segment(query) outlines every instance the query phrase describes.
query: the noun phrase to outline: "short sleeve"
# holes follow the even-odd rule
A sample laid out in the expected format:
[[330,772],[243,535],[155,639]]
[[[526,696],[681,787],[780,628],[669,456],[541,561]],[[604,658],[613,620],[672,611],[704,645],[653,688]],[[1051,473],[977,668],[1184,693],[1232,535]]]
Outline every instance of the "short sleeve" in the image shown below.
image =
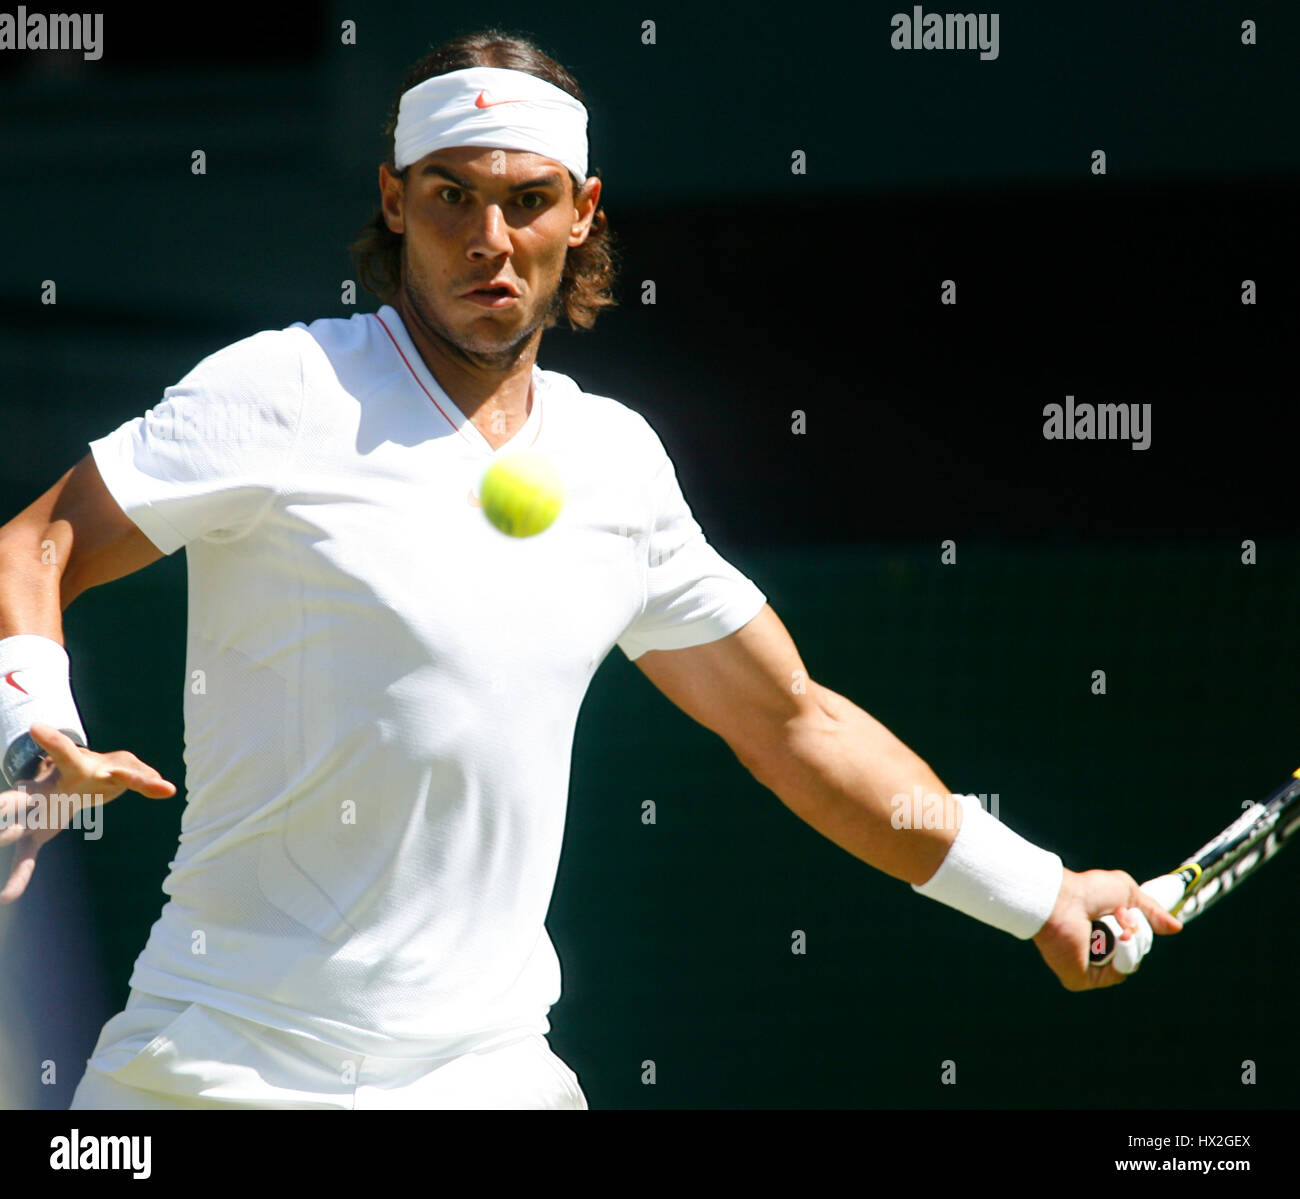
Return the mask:
[[743,573],[727,561],[708,542],[684,498],[672,462],[652,432],[659,454],[651,488],[653,517],[648,530],[645,601],[641,610],[616,643],[630,661],[648,651],[686,648],[715,641],[740,629],[756,616],[767,602],[765,594]]
[[294,328],[260,333],[211,354],[175,385],[167,388],[159,404],[89,446],[106,487],[125,513],[161,552],[169,554],[194,540],[228,541],[249,533],[280,490],[293,457],[303,406],[302,345]]

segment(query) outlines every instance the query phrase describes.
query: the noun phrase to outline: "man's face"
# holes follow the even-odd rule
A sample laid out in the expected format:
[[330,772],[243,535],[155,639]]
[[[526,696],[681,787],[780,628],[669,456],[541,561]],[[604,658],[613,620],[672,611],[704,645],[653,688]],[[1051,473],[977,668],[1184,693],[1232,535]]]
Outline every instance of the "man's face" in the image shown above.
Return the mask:
[[[381,166],[380,179],[385,220],[392,232],[403,234],[403,292],[412,316],[425,329],[490,365],[508,365],[559,304],[559,289],[568,248],[584,242],[598,203],[601,182],[593,176],[575,197],[568,171],[561,163],[531,152],[469,147],[440,149],[410,165],[404,182]],[[473,292],[494,285],[512,289],[515,294]]]

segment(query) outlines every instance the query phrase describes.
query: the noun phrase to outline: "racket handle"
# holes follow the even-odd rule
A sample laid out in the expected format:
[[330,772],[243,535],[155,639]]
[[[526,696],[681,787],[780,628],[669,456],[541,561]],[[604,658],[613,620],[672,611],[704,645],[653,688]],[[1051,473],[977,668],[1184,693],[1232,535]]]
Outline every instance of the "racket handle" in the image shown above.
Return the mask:
[[1112,960],[1123,931],[1117,919],[1110,914],[1092,922],[1092,931],[1090,941],[1089,963],[1094,966],[1103,967]]
[[[1104,966],[1112,961],[1123,931],[1119,921],[1112,915],[1106,915],[1092,922],[1089,961],[1092,966]],[[1171,910],[1182,899],[1186,889],[1184,878],[1178,874],[1167,874],[1142,884],[1141,890],[1167,910]]]

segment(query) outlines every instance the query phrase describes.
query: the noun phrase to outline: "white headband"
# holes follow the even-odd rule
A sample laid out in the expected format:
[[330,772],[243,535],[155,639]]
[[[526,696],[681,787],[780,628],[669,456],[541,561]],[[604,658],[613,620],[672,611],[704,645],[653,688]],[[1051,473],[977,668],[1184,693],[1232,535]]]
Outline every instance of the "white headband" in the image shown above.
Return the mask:
[[536,152],[564,164],[582,184],[587,180],[587,110],[580,102],[559,88],[527,72],[491,67],[472,67],[434,76],[402,94],[395,134],[395,164],[399,171],[435,150],[455,146],[475,146]]

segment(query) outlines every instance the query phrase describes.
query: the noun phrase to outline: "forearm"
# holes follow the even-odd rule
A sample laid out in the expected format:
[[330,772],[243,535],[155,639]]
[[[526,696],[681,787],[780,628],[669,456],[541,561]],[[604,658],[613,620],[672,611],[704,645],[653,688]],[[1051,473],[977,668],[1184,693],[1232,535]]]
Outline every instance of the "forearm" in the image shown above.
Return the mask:
[[[795,814],[838,846],[881,871],[911,884],[923,884],[937,872],[961,823],[961,808],[929,766],[882,724],[843,696],[812,682],[816,707],[788,723],[760,762],[746,763],[757,780],[774,792]],[[924,821],[917,821],[913,797],[919,794]]]
[[62,597],[63,565],[67,559],[70,539],[66,524],[57,521],[54,525],[17,519],[0,528],[0,638],[24,634],[37,634],[63,644],[62,612],[65,605]]

